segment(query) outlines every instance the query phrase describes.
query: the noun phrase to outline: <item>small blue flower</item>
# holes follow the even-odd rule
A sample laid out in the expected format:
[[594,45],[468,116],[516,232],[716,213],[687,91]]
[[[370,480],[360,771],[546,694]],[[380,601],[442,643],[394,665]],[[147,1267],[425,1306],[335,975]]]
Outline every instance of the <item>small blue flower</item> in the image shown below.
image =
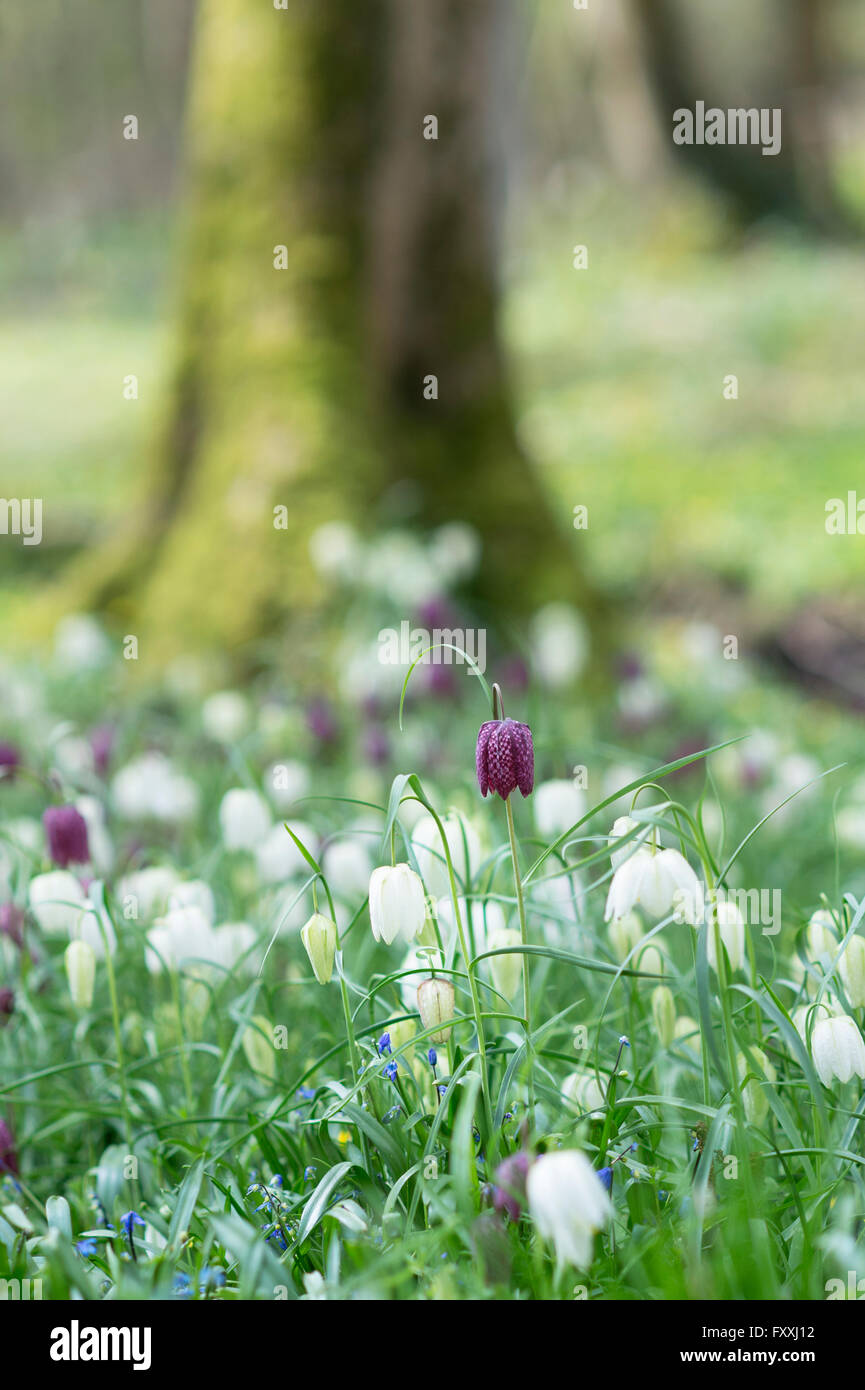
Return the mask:
[[393,1082],[395,1082],[397,1078],[398,1070],[396,1061],[390,1061],[384,1069],[384,1075]]
[[77,1253],[83,1257],[91,1257],[96,1253],[97,1247],[97,1243],[95,1239],[91,1238],[86,1238],[78,1241],[75,1246]]
[[308,1165],[304,1171],[304,1181],[312,1181],[315,1177],[315,1169],[313,1165]]
[[619,1045],[630,1048],[630,1044],[629,1040],[626,1035],[622,1035],[619,1039]]
[[601,1181],[608,1192],[612,1191],[613,1177],[613,1171],[612,1167],[606,1166],[598,1170],[598,1175]]
[[145,1227],[146,1223],[139,1214],[133,1211],[130,1211],[121,1216],[120,1221],[121,1228],[128,1239],[132,1242],[134,1226],[138,1226]]
[[390,1055],[391,1051],[391,1041],[389,1032],[384,1032],[376,1044],[379,1055]]
[[314,1089],[304,1086],[298,1087],[297,1094],[302,1098],[308,1100],[314,1098],[315,1093]]
[[434,1067],[437,1065],[437,1055],[436,1050],[431,1046],[428,1052],[428,1060],[431,1066]]

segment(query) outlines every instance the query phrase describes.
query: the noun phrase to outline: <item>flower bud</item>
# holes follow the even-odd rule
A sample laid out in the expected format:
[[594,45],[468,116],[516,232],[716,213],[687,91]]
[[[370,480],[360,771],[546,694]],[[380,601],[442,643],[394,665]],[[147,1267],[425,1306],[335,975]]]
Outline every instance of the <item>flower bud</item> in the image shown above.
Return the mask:
[[384,866],[374,870],[369,881],[369,915],[374,938],[390,946],[399,936],[406,942],[412,941],[424,928],[426,917],[426,905],[423,884],[419,876],[406,863],[391,866]]
[[849,940],[840,958],[839,971],[851,1006],[855,1008],[865,1007],[865,938],[854,934]]
[[89,1009],[92,1003],[94,989],[96,956],[92,946],[83,940],[77,939],[71,942],[65,952],[65,964],[71,998],[76,1007],[83,1010]]
[[[516,995],[522,981],[523,965],[522,953],[509,951],[508,954],[490,957],[490,969],[494,986],[505,999],[510,1000]],[[489,950],[497,950],[521,946],[522,940],[520,931],[514,928],[501,927],[489,933],[487,944]]]
[[447,978],[435,977],[423,981],[418,987],[417,994],[418,1008],[424,1030],[435,1029],[431,1036],[433,1042],[440,1044],[445,1043],[451,1030],[448,1024],[455,1014],[455,992],[453,984]]
[[301,929],[301,938],[318,983],[325,986],[331,980],[337,943],[337,928],[332,920],[319,913],[315,913]]
[[642,939],[644,934],[642,922],[635,912],[629,911],[618,917],[614,917],[609,926],[609,934],[611,943],[616,956],[619,961],[623,962]]
[[769,1114],[769,1102],[760,1074],[771,1084],[776,1080],[777,1073],[760,1048],[752,1047],[751,1052],[758,1069],[756,1073],[750,1060],[741,1053],[737,1054],[736,1063],[740,1084],[744,1082],[742,1089],[746,1118],[750,1124],[760,1126]]
[[267,1018],[256,1014],[251,1020],[243,1035],[242,1044],[244,1052],[252,1070],[272,1081],[276,1073],[276,1058],[272,1038],[271,1024]]
[[674,999],[671,990],[666,985],[659,985],[653,990],[651,998],[652,1017],[659,1042],[663,1048],[669,1047],[675,1035],[676,1012]]

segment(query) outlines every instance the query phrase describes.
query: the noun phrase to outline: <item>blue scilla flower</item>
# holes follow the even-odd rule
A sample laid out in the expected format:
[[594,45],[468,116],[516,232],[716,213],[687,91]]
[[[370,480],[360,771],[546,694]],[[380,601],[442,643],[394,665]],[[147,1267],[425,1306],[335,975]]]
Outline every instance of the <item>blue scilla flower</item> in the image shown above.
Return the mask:
[[174,1277],[172,1289],[176,1296],[183,1299],[188,1299],[192,1297],[189,1275],[183,1272],[177,1272]]
[[435,1048],[430,1047],[428,1054],[428,1061],[433,1068],[437,1065],[437,1054]]
[[384,1075],[393,1082],[395,1082],[397,1078],[398,1070],[396,1061],[392,1061],[384,1068]]
[[311,1088],[306,1086],[302,1086],[297,1089],[297,1094],[303,1099],[309,1100],[314,1098],[316,1092]]
[[391,1055],[391,1040],[389,1032],[384,1032],[376,1044],[379,1055]]
[[287,1250],[287,1243],[281,1229],[276,1225],[271,1228],[265,1228],[265,1238],[267,1243],[272,1241],[277,1244],[282,1251]]
[[91,1257],[96,1253],[97,1247],[96,1239],[86,1238],[78,1241],[75,1246],[77,1253],[83,1257]]
[[626,1047],[630,1048],[630,1043],[628,1037],[625,1035],[620,1035],[619,1042],[620,1046]]
[[609,1166],[605,1166],[598,1170],[598,1176],[608,1192],[612,1191],[613,1177],[613,1169]]
[[127,1238],[131,1241],[133,1237],[133,1231],[135,1226],[145,1227],[146,1223],[139,1214],[134,1211],[129,1211],[121,1216],[120,1223],[122,1229]]
[[316,1175],[314,1165],[309,1165],[305,1168],[303,1176],[305,1181],[310,1181],[314,1180]]

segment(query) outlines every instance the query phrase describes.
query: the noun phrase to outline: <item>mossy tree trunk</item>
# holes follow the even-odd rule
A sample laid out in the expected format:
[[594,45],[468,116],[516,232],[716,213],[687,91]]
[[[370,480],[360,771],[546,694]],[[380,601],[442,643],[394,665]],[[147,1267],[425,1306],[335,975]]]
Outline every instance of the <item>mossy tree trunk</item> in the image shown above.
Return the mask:
[[[552,519],[540,486],[516,444],[497,332],[498,115],[510,96],[502,90],[503,0],[290,0],[284,11],[260,0],[201,0],[188,120],[189,194],[182,256],[177,363],[154,473],[135,533],[85,562],[84,584],[96,601],[165,654],[193,643],[235,650],[289,618],[292,635],[314,632],[321,595],[307,556],[312,529],[333,518],[376,524],[397,482],[409,484],[419,525],[464,518],[479,527],[484,543],[483,593],[516,608],[545,596],[584,597],[567,531]],[[438,400],[424,399],[424,377],[438,376]],[[424,139],[424,117],[437,116],[438,140]],[[288,529],[274,528],[274,507],[288,508]],[[274,247],[287,247],[284,269],[274,268]]]

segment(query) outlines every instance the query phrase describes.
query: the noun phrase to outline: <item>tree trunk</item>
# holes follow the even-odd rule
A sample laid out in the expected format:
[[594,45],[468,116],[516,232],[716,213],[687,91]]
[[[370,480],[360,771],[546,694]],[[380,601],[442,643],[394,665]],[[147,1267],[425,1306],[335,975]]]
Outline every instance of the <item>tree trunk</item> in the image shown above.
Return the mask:
[[[308,535],[325,520],[349,519],[372,525],[386,515],[395,483],[408,483],[419,525],[463,518],[479,528],[485,548],[480,594],[519,609],[546,596],[585,600],[566,530],[552,519],[541,488],[516,445],[496,324],[497,97],[502,102],[503,0],[292,0],[284,11],[257,0],[202,0],[189,110],[189,200],[183,249],[178,360],[154,476],[147,479],[148,505],[134,536],[84,562],[83,589],[164,655],[192,644],[237,649],[289,617],[292,636],[313,638],[320,596],[308,559]],[[424,399],[424,377],[438,376],[438,400]],[[438,140],[424,139],[424,117],[438,117]],[[273,508],[288,507],[288,530],[274,528]],[[287,269],[274,269],[274,247],[287,247]]]
[[[802,177],[804,167],[809,166],[808,152],[801,149],[803,125],[799,120],[784,121],[781,152],[770,158],[763,157],[760,146],[676,146],[674,153],[689,164],[694,171],[730,196],[747,219],[780,215],[824,230],[837,225],[835,210],[811,195],[815,182]],[[740,104],[723,99],[709,63],[698,61],[688,45],[681,7],[672,0],[631,0],[643,41],[646,60],[663,120],[668,123],[672,148],[672,119],[675,109],[693,109],[698,98],[723,109]],[[777,77],[775,93],[762,95],[759,105],[782,108],[785,118],[796,110],[796,91],[790,92],[790,85],[801,84],[803,53],[814,56],[814,46],[809,47],[809,22],[817,23],[813,0],[790,0],[794,30],[793,53],[785,71]],[[823,195],[829,188],[824,169]]]

